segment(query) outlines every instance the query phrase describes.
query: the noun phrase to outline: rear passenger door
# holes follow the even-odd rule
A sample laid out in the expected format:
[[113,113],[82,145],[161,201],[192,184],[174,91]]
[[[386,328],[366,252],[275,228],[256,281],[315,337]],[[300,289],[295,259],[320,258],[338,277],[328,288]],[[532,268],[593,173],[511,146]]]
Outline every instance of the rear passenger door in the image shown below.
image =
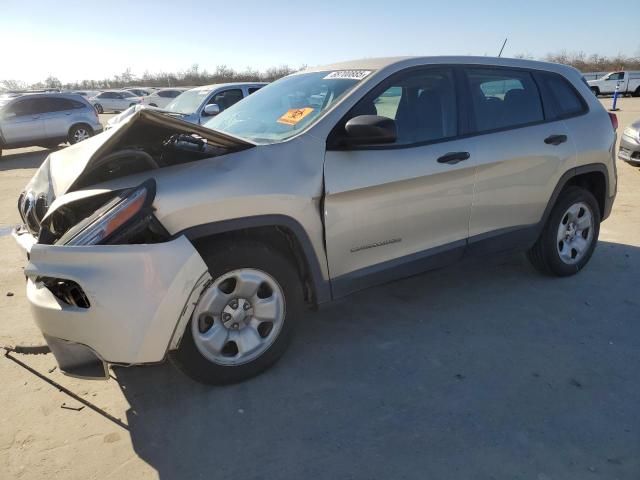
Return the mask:
[[41,114],[44,123],[44,127],[47,138],[63,138],[67,136],[70,123],[70,119],[73,113],[73,104],[71,100],[63,98],[50,97],[46,99],[45,111]]
[[535,237],[536,229],[554,189],[563,173],[576,164],[576,149],[563,119],[555,119],[544,110],[540,92],[532,71],[528,70],[478,66],[463,68],[469,103],[469,133],[473,144],[470,148],[476,171],[471,217],[469,226],[470,248],[479,247],[490,250],[501,250],[529,242],[528,233]]

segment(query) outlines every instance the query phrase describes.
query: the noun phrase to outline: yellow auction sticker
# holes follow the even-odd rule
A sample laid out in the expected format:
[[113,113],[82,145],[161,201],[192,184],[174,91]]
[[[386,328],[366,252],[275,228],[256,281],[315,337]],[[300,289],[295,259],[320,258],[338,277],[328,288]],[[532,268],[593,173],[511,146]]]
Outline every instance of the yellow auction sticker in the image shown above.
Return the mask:
[[290,109],[277,120],[278,124],[279,123],[290,125],[295,125],[312,112],[314,111],[314,108],[307,107],[303,108],[295,109]]

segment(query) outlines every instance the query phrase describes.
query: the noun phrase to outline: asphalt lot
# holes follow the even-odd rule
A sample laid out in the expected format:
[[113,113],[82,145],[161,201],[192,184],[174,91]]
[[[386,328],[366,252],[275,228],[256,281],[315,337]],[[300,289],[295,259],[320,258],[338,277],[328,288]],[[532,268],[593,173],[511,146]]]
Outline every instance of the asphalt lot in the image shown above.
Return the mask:
[[[292,346],[278,365],[260,377],[231,387],[210,388],[193,383],[169,365],[115,369],[109,382],[75,380],[61,375],[51,354],[11,354],[23,367],[10,358],[0,357],[0,478],[99,479],[107,478],[216,479],[344,478],[363,479],[638,479],[640,475],[640,381],[640,352],[637,347],[640,336],[640,169],[618,162],[619,188],[612,216],[602,226],[599,245],[588,267],[574,278],[552,279],[538,275],[519,254],[461,264],[362,292],[309,313]],[[0,345],[38,346],[44,342],[31,319],[24,293],[23,255],[8,235],[0,236]],[[19,220],[15,205],[18,194],[49,151],[36,148],[6,151],[0,161],[0,235]],[[640,115],[640,97],[619,100],[620,132]],[[63,393],[46,379],[64,386],[71,394]]]

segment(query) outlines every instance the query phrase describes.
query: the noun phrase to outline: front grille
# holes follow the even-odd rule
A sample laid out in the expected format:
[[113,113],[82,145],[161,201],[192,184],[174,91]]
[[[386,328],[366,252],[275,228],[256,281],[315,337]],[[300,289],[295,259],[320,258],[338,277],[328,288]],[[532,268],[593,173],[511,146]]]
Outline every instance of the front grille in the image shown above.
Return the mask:
[[49,206],[46,195],[42,193],[38,195],[32,191],[21,193],[18,200],[18,207],[22,220],[29,230],[34,236],[38,235],[40,228],[40,223],[47,212]]

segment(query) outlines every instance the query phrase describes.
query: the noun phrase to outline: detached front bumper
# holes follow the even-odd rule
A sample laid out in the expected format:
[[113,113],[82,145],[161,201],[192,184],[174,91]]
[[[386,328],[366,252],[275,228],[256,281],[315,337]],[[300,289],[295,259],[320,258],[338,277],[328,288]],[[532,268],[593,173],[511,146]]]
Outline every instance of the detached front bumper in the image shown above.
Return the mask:
[[[123,245],[66,246],[37,244],[28,232],[15,231],[14,236],[28,253],[29,262],[25,269],[27,280],[27,295],[35,321],[47,340],[62,370],[72,375],[95,378],[100,369],[88,367],[107,363],[128,364],[154,363],[163,360],[168,349],[175,347],[190,316],[195,302],[204,284],[209,278],[207,266],[190,242],[183,236],[168,242],[155,244]],[[52,288],[52,278],[56,285],[71,285],[77,289],[67,296],[64,289]],[[79,296],[86,301],[78,302],[72,301]]]

